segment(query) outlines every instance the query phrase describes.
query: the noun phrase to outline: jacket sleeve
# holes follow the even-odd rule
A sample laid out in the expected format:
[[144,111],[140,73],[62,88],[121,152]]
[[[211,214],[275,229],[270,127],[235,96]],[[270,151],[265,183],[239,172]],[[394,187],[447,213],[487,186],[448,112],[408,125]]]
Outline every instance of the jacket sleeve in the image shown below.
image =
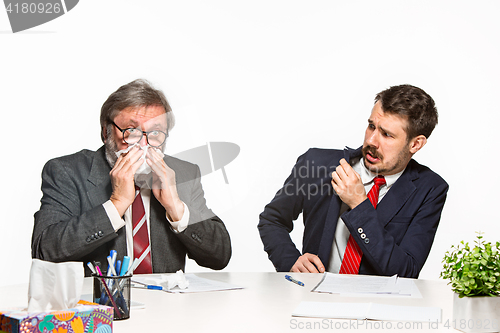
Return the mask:
[[188,257],[196,261],[198,265],[219,270],[227,266],[231,256],[231,243],[229,234],[222,220],[217,216],[206,206],[206,202],[200,179],[201,177],[199,167],[196,166],[195,177],[191,180],[177,185],[180,192],[189,194],[180,198],[188,207],[190,215],[188,226],[184,231],[176,234],[187,250]]
[[260,214],[258,228],[262,242],[270,260],[277,271],[289,271],[301,254],[291,239],[289,234],[293,229],[293,221],[296,220],[302,211],[304,199],[303,182],[299,174],[301,167],[305,162],[307,153],[299,157],[289,176],[284,183],[283,187],[278,191],[270,203],[266,205],[264,211]]
[[403,209],[389,221],[385,221],[380,218],[368,199],[353,209],[343,214],[342,218],[351,233],[363,252],[363,256],[359,273],[363,273],[363,266],[371,274],[390,276],[396,274],[403,277],[417,278],[429,254],[440,219],[442,210],[446,199],[448,184],[440,178],[433,178],[432,186],[426,186],[427,189],[420,189],[420,193],[414,193],[404,205],[413,207],[411,213]]
[[34,214],[34,226],[32,238],[32,257],[55,262],[79,260],[99,247],[117,236],[102,205],[86,210],[82,209],[81,196],[86,194],[71,171],[67,169],[61,161],[55,159],[47,162],[42,172],[42,196],[40,210]]

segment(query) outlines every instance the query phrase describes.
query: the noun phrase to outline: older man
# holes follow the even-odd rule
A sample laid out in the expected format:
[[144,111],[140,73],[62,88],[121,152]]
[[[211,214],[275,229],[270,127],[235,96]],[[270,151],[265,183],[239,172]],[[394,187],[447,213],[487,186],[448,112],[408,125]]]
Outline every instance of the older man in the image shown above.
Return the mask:
[[[32,241],[32,257],[49,261],[98,261],[104,264],[111,250],[116,250],[119,256],[127,255],[138,260],[139,264],[135,273],[153,273],[174,272],[185,267],[186,254],[200,265],[214,269],[223,269],[231,257],[231,247],[229,235],[222,221],[207,208],[200,180],[200,172],[197,166],[163,154],[167,137],[174,124],[173,113],[163,93],[153,88],[146,80],[136,80],[121,87],[108,97],[101,110],[101,137],[105,145],[96,151],[84,150],[74,154],[49,160],[42,171],[42,196],[40,210],[36,213]],[[91,272],[86,268],[87,276]]]
[[[264,248],[277,271],[312,272],[330,272],[351,274],[398,275],[406,277],[417,277],[430,251],[446,198],[448,184],[438,175],[411,158],[425,145],[437,122],[438,116],[433,99],[421,89],[408,85],[392,87],[377,94],[365,134],[363,146],[355,150],[311,149],[300,157],[283,187],[260,215],[259,229]],[[291,241],[289,234],[293,227],[293,221],[303,212],[304,228],[302,254]]]

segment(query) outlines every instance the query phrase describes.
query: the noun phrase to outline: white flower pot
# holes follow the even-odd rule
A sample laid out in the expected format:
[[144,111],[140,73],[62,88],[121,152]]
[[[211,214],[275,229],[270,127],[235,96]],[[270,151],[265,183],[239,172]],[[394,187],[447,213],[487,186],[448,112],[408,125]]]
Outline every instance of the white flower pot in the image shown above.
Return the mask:
[[500,332],[500,297],[467,297],[459,298],[457,293],[454,294],[453,313],[453,327],[458,330],[469,333],[470,332]]

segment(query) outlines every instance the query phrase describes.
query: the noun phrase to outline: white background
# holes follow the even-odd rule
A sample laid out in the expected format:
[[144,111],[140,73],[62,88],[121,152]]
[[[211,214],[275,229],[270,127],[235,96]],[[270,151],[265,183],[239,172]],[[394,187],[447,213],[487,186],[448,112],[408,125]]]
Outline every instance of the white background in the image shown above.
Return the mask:
[[[178,121],[168,142],[167,152],[173,154],[214,141],[234,142],[241,147],[241,154],[225,168],[230,184],[225,184],[220,170],[202,178],[208,204],[225,222],[232,238],[234,253],[226,271],[273,271],[257,232],[258,216],[288,175],[297,157],[311,147],[335,148],[358,147],[361,143],[375,94],[392,85],[407,83],[421,87],[435,99],[440,114],[439,123],[425,148],[414,157],[441,175],[451,186],[432,250],[420,278],[438,279],[444,252],[462,239],[472,241],[477,230],[483,231],[487,240],[498,241],[498,202],[495,198],[499,185],[495,175],[499,162],[496,139],[499,120],[498,100],[500,84],[500,26],[498,1],[246,1],[166,1],[84,0],[64,16],[24,32],[12,34],[6,12],[0,9],[0,92],[2,156],[1,160],[2,190],[1,200],[0,285],[27,282],[31,263],[30,244],[34,213],[39,209],[41,169],[48,159],[86,149],[100,148],[99,108],[111,92],[136,78],[146,78],[165,92]],[[301,221],[297,221],[293,236],[300,250]],[[204,271],[192,261],[187,267],[188,272]]]

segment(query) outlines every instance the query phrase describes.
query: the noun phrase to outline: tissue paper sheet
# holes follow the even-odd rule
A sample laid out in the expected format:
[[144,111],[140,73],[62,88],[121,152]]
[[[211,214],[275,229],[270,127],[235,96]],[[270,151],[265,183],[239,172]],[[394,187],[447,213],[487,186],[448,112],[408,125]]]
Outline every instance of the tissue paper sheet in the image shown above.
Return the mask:
[[72,262],[54,263],[37,259],[33,259],[30,274],[30,278],[28,294],[28,312],[44,312],[58,310],[63,310],[75,307],[80,298],[83,286],[84,276],[84,268],[82,262]]

